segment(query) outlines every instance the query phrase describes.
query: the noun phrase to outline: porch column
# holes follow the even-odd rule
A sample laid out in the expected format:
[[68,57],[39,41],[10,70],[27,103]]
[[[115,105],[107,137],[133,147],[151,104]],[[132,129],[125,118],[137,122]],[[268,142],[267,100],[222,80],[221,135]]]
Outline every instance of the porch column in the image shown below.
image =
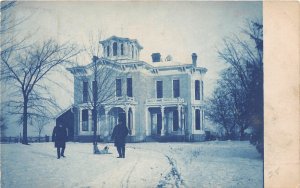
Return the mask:
[[185,133],[185,116],[184,107],[182,107],[181,110],[181,126],[182,124],[181,130],[184,135]]
[[146,136],[150,135],[149,134],[149,129],[150,131],[149,127],[148,116],[148,107],[145,107],[145,122]]
[[178,116],[178,127],[179,125],[178,129],[181,130],[182,129],[181,124],[181,106],[179,105],[177,106]]
[[166,107],[162,106],[161,107],[161,112],[162,118],[161,122],[162,120],[161,124],[162,122],[161,136],[164,136],[165,134],[165,123],[164,118],[165,120],[164,115],[164,108]]
[[92,129],[93,131],[93,121],[92,114],[92,110],[88,109],[88,131],[91,133],[93,133]]
[[128,114],[129,109],[127,105],[125,107],[125,116],[126,116],[125,120],[126,124],[125,124],[128,129],[129,127],[128,126],[129,124],[128,119],[129,121]]
[[108,110],[105,109],[105,126],[108,127]]
[[106,126],[105,130],[109,131],[107,132],[110,133],[110,126],[108,122],[108,114],[110,109],[107,107],[105,109],[105,128]]
[[131,129],[132,133],[131,131],[132,135],[135,135],[135,128],[136,130],[135,125],[135,108],[133,107],[131,108],[132,112],[132,131]]
[[110,55],[111,58],[113,55],[113,47],[111,46],[113,46],[111,42],[109,45],[110,51],[109,49]]
[[82,121],[81,123],[82,115],[82,110],[79,106],[79,112],[78,125],[78,135],[80,135],[81,131]]
[[201,120],[202,120],[201,125],[201,129],[203,132],[204,128],[204,122],[205,120],[204,115],[204,111],[202,108],[201,113]]
[[191,122],[192,120],[191,126],[192,124],[191,130],[192,134],[194,134],[195,126],[195,108],[193,105],[192,110],[192,115]]
[[154,117],[154,114],[151,114],[150,112],[150,125],[151,131],[151,135],[153,134],[157,134],[155,133],[157,132],[154,126],[154,119],[153,121]]

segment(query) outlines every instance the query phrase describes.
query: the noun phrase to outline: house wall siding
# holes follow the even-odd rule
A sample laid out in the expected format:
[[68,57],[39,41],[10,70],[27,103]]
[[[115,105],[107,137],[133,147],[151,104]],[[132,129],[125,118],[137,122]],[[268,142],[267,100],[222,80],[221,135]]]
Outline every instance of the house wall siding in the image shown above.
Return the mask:
[[[164,107],[168,108],[165,112],[165,129],[168,134],[168,136],[174,134],[177,136],[183,132],[183,135],[191,141],[197,141],[202,140],[204,132],[203,130],[199,131],[194,131],[195,121],[194,109],[199,109],[203,110],[203,99],[199,101],[195,101],[195,80],[203,80],[203,75],[206,73],[201,73],[201,69],[196,67],[184,68],[172,68],[172,63],[168,61],[168,67],[162,68],[158,67],[156,72],[141,66],[142,67],[137,66],[128,68],[129,63],[127,62],[126,66],[121,70],[122,74],[112,74],[111,79],[122,78],[122,96],[127,97],[127,78],[132,78],[132,92],[134,101],[121,102],[117,107],[121,107],[125,111],[131,107],[133,111],[134,133],[129,140],[134,141],[143,141],[153,133],[151,125],[151,116],[157,116],[157,114],[161,113],[161,108]],[[77,107],[75,113],[74,120],[76,128],[74,129],[75,137],[78,137],[92,135],[91,127],[89,125],[89,131],[83,133],[81,130],[81,113],[80,111],[86,108],[86,104],[83,104],[82,98],[83,94],[83,84],[84,76],[74,74],[74,105]],[[109,137],[115,125],[108,124],[111,118],[110,116],[107,120],[105,114],[101,114],[99,122],[98,133],[102,138]],[[185,125],[184,130],[173,131],[173,111],[179,110],[185,114],[178,115],[178,119],[181,123],[180,117],[185,117]],[[161,103],[157,101],[148,105],[149,100],[155,101],[156,97],[156,81],[163,81],[163,100]],[[179,80],[180,87],[179,92],[180,94],[178,99],[173,97],[173,80]],[[123,60],[117,60],[122,57],[115,56],[110,58],[111,63],[115,63],[121,65]],[[125,55],[131,50],[127,44],[132,44],[129,42],[125,42],[124,49]],[[115,40],[105,42],[106,46],[104,51],[106,52],[107,45],[111,45],[115,41],[119,41],[114,39]],[[89,83],[89,87],[91,87],[92,81],[91,76],[86,75],[87,80]],[[136,63],[137,57],[135,57],[131,60],[133,65]],[[110,110],[113,106],[109,105],[105,110]],[[166,100],[171,101],[171,104],[167,103]],[[112,48],[110,48],[110,53],[112,53]],[[183,98],[183,102],[178,101]],[[92,96],[90,92],[88,96]],[[184,111],[180,109],[184,107]]]

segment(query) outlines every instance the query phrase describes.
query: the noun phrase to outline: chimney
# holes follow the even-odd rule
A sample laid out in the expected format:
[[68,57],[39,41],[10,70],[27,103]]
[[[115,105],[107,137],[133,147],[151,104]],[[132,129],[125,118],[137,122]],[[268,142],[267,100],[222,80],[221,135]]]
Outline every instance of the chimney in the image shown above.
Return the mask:
[[161,58],[161,54],[159,53],[152,53],[151,57],[152,55],[152,62],[160,62]]
[[92,61],[95,62],[99,59],[97,56],[93,56]]
[[197,67],[197,54],[196,53],[192,53],[192,60],[193,66]]

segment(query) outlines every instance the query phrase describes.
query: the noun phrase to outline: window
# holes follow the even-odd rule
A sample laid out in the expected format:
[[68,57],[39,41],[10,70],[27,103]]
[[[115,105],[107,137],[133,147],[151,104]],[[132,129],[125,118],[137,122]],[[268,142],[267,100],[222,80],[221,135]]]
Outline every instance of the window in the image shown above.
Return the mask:
[[156,84],[156,90],[157,98],[163,98],[163,82],[161,81],[157,81]]
[[116,79],[116,96],[118,97],[122,96],[122,84],[121,79]]
[[82,131],[88,131],[88,111],[89,110],[86,109],[82,110]]
[[117,46],[117,42],[114,42],[113,45],[113,56],[117,56],[117,52],[118,48]]
[[88,98],[88,82],[87,81],[83,81],[83,102],[87,102]]
[[125,45],[121,44],[121,55],[124,55],[124,46]]
[[195,100],[200,100],[200,81],[199,80],[195,80]]
[[175,98],[180,97],[180,84],[179,80],[173,80],[173,97]]
[[107,46],[107,57],[109,57],[110,53],[110,48],[111,47]]
[[178,131],[179,127],[178,115],[178,111],[176,110],[174,110],[173,113],[173,131]]
[[195,111],[195,121],[196,125],[195,123],[195,128],[196,130],[200,130],[200,111],[201,110],[197,109]]
[[127,78],[127,95],[128,97],[132,97],[133,96],[132,91],[132,78]]

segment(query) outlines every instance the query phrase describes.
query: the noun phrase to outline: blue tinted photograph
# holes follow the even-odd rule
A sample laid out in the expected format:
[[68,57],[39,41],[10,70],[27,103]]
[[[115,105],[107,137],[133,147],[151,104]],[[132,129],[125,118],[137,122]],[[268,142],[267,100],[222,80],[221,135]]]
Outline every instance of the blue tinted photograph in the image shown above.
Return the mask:
[[251,1],[171,2],[148,1],[141,2],[69,1],[1,1],[1,8],[1,188],[18,187],[27,188],[40,187],[51,188],[70,187],[121,188],[125,187],[154,188],[174,187],[179,188],[264,188],[264,156],[263,27],[262,2]]

